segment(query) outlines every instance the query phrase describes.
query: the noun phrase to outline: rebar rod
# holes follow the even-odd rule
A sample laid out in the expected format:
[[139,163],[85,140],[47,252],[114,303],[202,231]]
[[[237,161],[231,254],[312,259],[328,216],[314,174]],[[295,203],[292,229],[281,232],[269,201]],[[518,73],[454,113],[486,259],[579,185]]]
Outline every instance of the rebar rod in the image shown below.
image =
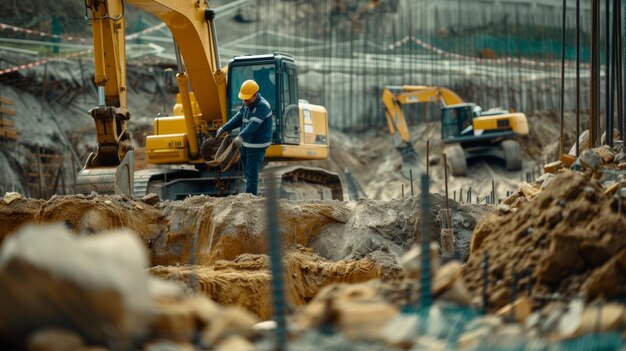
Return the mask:
[[576,132],[575,153],[576,157],[579,157],[580,151],[579,139],[580,135],[580,30],[581,32],[580,23],[580,0],[576,0]]
[[275,350],[280,351],[285,350],[286,346],[286,336],[287,330],[285,314],[285,300],[283,279],[282,256],[282,250],[280,237],[278,213],[278,192],[277,183],[280,179],[276,179],[277,176],[273,171],[266,180],[267,184],[266,202],[267,208],[267,229],[269,237],[268,240],[272,275],[271,282],[274,313],[277,325],[275,333]]
[[429,218],[430,214],[429,191],[429,177],[425,174],[421,174],[421,200],[422,224],[421,228],[422,240],[421,244],[422,248],[422,260],[421,264],[422,268],[421,277],[421,307],[423,311],[427,311],[431,305],[431,273],[430,250],[430,227]]
[[589,129],[589,147],[593,148],[597,146],[597,142],[599,105],[599,86],[598,81],[600,77],[599,38],[600,40],[599,25],[600,25],[599,20],[600,4],[599,0],[592,0],[591,5],[591,22],[591,49],[590,47],[591,64],[590,87],[591,87],[590,98]]
[[559,151],[559,156],[564,153],[564,116],[565,84],[565,56],[566,34],[566,20],[567,0],[563,0],[562,27],[562,34],[561,57],[561,82],[560,101],[560,128]]
[[612,145],[612,88],[611,86],[612,74],[611,66],[612,68],[611,46],[612,41],[610,8],[611,0],[605,0],[605,136],[605,144]]

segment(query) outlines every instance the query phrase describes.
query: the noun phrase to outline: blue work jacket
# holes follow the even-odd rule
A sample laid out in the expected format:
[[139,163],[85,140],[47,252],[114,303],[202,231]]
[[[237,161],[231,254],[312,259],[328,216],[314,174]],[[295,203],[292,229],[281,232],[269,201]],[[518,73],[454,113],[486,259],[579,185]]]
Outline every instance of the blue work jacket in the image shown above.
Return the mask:
[[255,102],[249,107],[244,104],[237,114],[230,119],[222,128],[228,132],[238,127],[242,127],[239,135],[242,138],[244,147],[257,148],[265,148],[272,144],[272,113],[270,105],[259,93]]

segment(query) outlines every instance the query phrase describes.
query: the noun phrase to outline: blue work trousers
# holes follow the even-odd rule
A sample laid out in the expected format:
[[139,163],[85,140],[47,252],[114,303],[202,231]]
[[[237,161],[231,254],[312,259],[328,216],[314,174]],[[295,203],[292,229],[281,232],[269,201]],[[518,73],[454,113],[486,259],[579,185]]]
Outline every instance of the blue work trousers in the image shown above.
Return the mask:
[[258,191],[259,173],[265,156],[266,148],[250,148],[242,146],[240,150],[241,152],[241,160],[246,180],[246,188],[245,192],[250,194],[257,195]]

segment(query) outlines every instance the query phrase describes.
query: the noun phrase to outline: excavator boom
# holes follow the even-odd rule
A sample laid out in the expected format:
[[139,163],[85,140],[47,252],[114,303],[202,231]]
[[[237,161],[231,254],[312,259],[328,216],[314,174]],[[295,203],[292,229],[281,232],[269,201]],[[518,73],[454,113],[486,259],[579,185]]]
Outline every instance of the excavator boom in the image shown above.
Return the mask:
[[[134,186],[134,154],[127,123],[130,118],[127,105],[125,34],[125,21],[124,4],[122,0],[88,0],[84,3],[90,11],[93,36],[95,71],[95,83],[98,88],[98,106],[89,111],[96,124],[97,150],[89,156],[84,167],[77,176],[77,192],[85,193],[90,192],[131,194]],[[224,122],[226,114],[226,80],[220,66],[216,40],[212,23],[214,13],[205,2],[195,1],[160,0],[127,0],[127,2],[161,18],[169,27],[177,41],[185,60],[186,72],[179,72],[177,79],[181,93],[187,131],[187,140],[192,158],[198,155],[198,126],[206,132],[209,125],[220,125]],[[188,87],[190,83],[195,95],[194,103],[198,108],[203,121],[195,121],[193,108]],[[172,140],[161,138],[155,142],[172,144]],[[187,75],[193,75],[194,79],[190,81]]]
[[184,62],[186,74],[190,77],[189,81],[203,120],[210,125],[216,124],[221,125],[226,115],[226,79],[220,63],[217,41],[213,24],[215,13],[210,9],[205,1],[173,0],[127,0],[125,1],[161,19],[169,28],[181,53]]

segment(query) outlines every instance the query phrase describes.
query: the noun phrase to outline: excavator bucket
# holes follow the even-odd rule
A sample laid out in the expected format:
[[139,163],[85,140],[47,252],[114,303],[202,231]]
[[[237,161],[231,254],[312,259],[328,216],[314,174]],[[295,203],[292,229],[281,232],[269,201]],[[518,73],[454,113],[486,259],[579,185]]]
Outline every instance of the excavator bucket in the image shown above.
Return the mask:
[[76,180],[76,193],[88,194],[94,192],[101,194],[120,194],[131,195],[133,190],[134,184],[133,173],[134,175],[134,151],[128,150],[120,164],[116,166],[111,166],[99,167],[91,166],[95,154],[91,153],[88,158],[84,168],[78,174]]
[[401,170],[404,177],[408,179],[413,178],[413,180],[417,180],[419,176],[425,172],[425,168],[420,161],[417,153],[410,144],[403,148],[397,150],[400,151],[402,156],[402,168]]

